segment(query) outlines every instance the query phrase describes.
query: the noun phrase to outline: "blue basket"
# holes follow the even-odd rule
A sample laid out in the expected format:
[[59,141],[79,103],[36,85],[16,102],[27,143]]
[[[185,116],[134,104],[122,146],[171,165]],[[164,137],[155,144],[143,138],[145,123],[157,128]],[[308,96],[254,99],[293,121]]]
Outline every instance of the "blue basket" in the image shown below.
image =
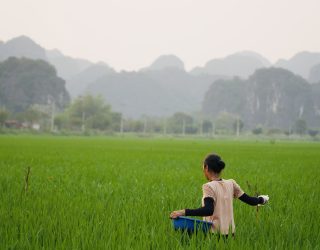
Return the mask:
[[172,220],[173,222],[173,226],[175,230],[187,231],[189,232],[202,231],[206,233],[212,228],[213,224],[214,223],[204,221],[202,220],[195,219],[182,216]]

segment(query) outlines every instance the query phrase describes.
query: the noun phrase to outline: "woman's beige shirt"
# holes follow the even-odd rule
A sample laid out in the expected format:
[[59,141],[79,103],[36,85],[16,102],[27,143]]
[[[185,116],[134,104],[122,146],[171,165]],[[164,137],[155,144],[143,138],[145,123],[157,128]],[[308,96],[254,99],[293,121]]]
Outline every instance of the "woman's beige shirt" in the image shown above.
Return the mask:
[[212,216],[204,217],[204,221],[214,222],[213,232],[219,232],[222,234],[228,234],[230,230],[233,234],[235,231],[235,227],[233,211],[233,199],[238,198],[244,194],[244,193],[240,187],[233,179],[225,180],[224,179],[220,181],[212,181],[207,183],[203,185],[203,192],[202,205],[204,205],[204,198],[209,197],[213,198],[214,202],[214,212]]

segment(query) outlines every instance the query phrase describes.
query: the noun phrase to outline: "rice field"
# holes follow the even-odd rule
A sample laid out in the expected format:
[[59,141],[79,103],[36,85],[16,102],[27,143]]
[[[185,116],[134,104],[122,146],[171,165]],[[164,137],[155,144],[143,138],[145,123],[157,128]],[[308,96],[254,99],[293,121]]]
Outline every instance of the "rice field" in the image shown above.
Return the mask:
[[[0,136],[0,249],[7,249],[254,249],[320,249],[320,214],[319,210],[320,196],[320,144],[309,142],[226,141],[191,139],[158,139],[142,138],[90,137]],[[202,193],[201,186],[205,181],[201,167],[204,156],[212,151],[221,155],[227,165],[222,178],[234,178],[245,192],[253,196],[256,192],[270,195],[270,203],[257,211],[256,207],[251,207],[238,200],[234,201],[234,208],[236,227],[236,237],[218,241],[217,237],[199,234],[189,237],[173,230],[169,215],[172,210],[200,207]]]

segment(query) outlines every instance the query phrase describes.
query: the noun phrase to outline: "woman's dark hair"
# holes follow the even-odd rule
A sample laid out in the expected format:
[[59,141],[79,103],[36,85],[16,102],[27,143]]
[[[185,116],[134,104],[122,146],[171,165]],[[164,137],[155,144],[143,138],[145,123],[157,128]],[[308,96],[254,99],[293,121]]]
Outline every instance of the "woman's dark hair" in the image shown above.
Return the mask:
[[212,154],[207,155],[205,159],[204,160],[204,165],[207,165],[209,170],[214,172],[215,173],[219,174],[225,167],[225,165],[224,161],[222,161],[220,156],[216,154],[212,153]]

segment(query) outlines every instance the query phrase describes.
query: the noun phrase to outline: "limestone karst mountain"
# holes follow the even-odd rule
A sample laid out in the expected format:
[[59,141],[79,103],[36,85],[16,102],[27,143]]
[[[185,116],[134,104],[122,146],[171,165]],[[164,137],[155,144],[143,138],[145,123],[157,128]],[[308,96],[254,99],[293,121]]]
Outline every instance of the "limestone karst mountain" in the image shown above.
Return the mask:
[[309,78],[310,83],[320,83],[320,63],[315,65],[311,68],[309,75],[308,80]]
[[47,60],[46,53],[45,49],[43,48],[27,36],[21,36],[8,40],[10,41],[0,43],[0,61],[3,61],[10,57],[24,57],[32,59],[38,59]]
[[248,128],[253,128],[259,125],[273,128],[290,129],[296,120],[301,119],[306,120],[309,126],[319,126],[320,120],[320,93],[318,84],[312,85],[300,76],[282,68],[269,68],[258,70],[246,80],[237,78],[226,80],[218,80],[213,83],[205,96],[202,111],[214,119],[222,112],[227,112],[240,117]]
[[291,58],[287,60],[281,59],[277,61],[274,65],[275,67],[279,67],[292,71],[292,72],[301,76],[308,80],[310,72],[310,71],[313,66],[320,63],[320,53],[303,51],[305,52],[300,52],[296,54]]
[[104,63],[98,63],[90,66],[74,76],[67,80],[67,86],[66,84],[67,89],[71,95],[72,97],[76,97],[80,95],[84,94],[87,88],[90,83],[94,82],[103,76],[110,74],[115,74],[116,72],[106,64]]
[[239,77],[245,78],[252,74],[255,70],[260,68],[269,67],[271,63],[267,59],[260,55],[254,52],[249,51],[245,51],[230,55],[224,58],[214,59],[207,62],[204,67],[197,67],[192,70],[190,74],[197,75],[203,74],[216,75],[222,75],[230,77],[238,76]]
[[93,63],[88,60],[70,57],[63,54],[59,51],[59,50],[56,49],[52,50],[47,50],[46,53],[47,59],[57,70],[59,76],[66,80],[70,79],[80,73],[84,70],[93,65]]

